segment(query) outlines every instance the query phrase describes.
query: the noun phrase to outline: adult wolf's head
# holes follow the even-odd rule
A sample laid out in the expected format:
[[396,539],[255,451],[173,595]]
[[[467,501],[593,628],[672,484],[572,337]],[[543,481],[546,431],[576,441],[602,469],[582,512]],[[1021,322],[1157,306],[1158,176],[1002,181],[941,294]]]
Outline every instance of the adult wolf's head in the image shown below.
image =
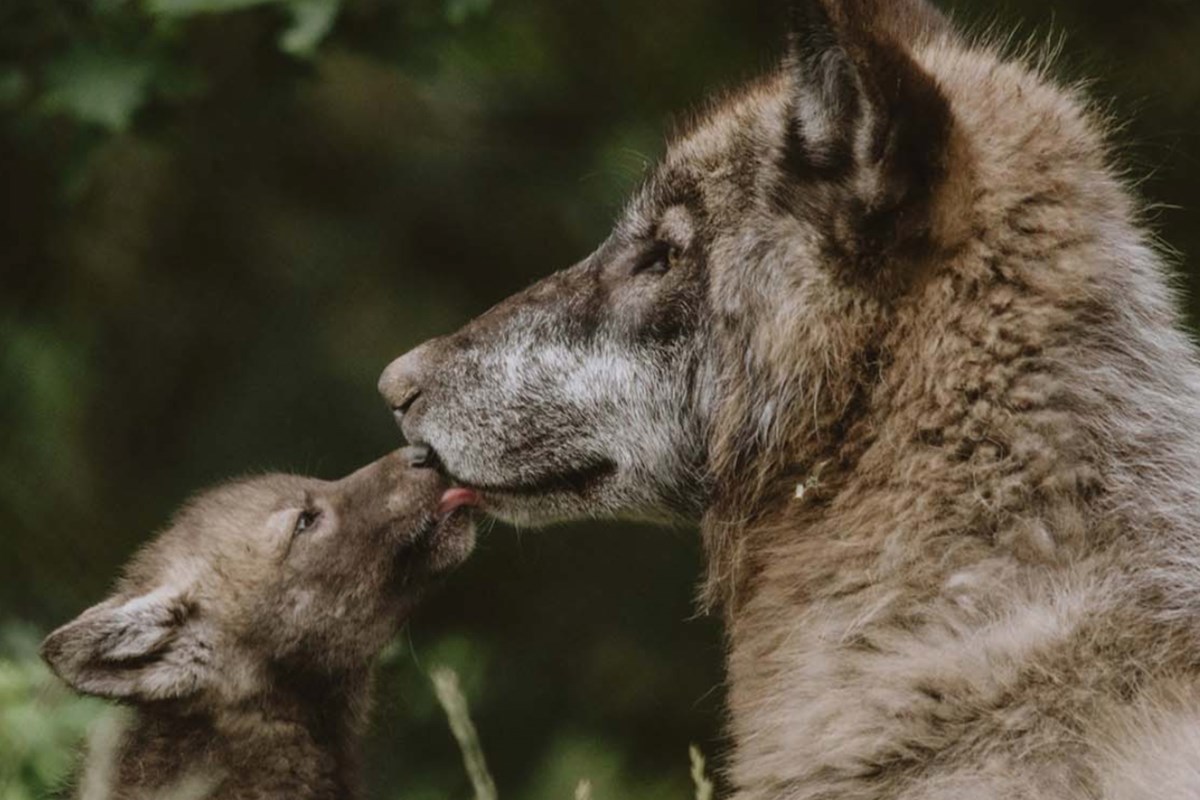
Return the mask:
[[[945,244],[951,183],[947,177],[956,146],[952,113],[938,83],[919,65],[918,52],[950,34],[942,17],[920,0],[804,0],[795,5],[788,57],[779,71],[730,98],[675,139],[600,249],[580,263],[507,300],[453,335],[430,341],[389,365],[379,385],[411,441],[431,444],[453,478],[482,491],[490,512],[517,521],[539,521],[595,513],[658,517],[696,515],[722,484],[721,475],[747,465],[815,460],[856,391],[845,365],[870,366],[869,345],[891,290],[913,280],[927,255]],[[813,420],[802,432],[779,421],[798,412]]]

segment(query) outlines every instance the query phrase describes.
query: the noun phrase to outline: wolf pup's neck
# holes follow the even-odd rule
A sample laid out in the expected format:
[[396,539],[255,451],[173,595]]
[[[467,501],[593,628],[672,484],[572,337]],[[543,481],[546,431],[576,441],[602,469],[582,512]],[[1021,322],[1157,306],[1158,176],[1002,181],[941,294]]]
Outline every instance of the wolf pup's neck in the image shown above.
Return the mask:
[[77,797],[102,797],[106,800],[142,800],[153,797],[217,798],[225,800],[351,800],[360,796],[357,751],[369,696],[369,674],[363,673],[324,678],[290,674],[280,675],[272,691],[234,706],[206,712],[169,703],[138,706],[116,740],[105,746],[93,742]]

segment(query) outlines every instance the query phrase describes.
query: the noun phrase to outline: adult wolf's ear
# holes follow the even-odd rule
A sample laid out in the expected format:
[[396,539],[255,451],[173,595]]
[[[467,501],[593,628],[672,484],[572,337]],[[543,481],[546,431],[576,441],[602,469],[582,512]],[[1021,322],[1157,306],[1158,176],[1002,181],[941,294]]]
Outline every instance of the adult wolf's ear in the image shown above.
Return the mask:
[[[914,61],[912,51],[949,32],[948,22],[924,0],[792,0],[787,71],[791,86],[791,113],[785,150],[783,202],[793,209],[803,209],[817,197],[826,198],[818,212],[835,256],[861,277],[879,274],[935,238],[939,222],[938,196],[945,186],[952,156],[954,122],[949,103],[935,80]],[[816,186],[826,186],[830,192],[812,193]]]
[[114,598],[93,607],[52,633],[42,644],[41,655],[59,677],[82,693],[117,699],[158,700],[183,698],[200,689],[209,666],[210,649],[204,641],[194,620],[194,606],[178,593],[160,590],[132,598]]

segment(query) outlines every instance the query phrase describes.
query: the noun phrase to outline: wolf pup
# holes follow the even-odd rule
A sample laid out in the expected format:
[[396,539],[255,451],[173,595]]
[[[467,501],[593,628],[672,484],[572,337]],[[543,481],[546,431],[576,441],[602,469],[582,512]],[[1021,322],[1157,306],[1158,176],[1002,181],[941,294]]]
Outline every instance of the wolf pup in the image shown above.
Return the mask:
[[49,635],[41,653],[56,674],[80,692],[121,701],[133,708],[133,720],[109,754],[108,764],[89,763],[81,791],[118,800],[153,797],[288,798],[344,798],[356,796],[356,742],[366,720],[372,661],[410,614],[430,581],[463,561],[474,546],[471,516],[460,510],[476,503],[474,492],[449,487],[434,469],[422,468],[424,451],[407,447],[333,483],[295,475],[270,475],[233,482],[203,493],[184,507],[169,527],[132,559],[112,596]]

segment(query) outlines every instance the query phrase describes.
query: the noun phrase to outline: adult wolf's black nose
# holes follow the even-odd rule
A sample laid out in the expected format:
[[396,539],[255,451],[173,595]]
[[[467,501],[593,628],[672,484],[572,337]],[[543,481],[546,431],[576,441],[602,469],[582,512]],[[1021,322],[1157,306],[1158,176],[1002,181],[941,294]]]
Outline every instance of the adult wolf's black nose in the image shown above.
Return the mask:
[[426,346],[422,345],[392,362],[382,373],[378,386],[380,392],[400,421],[404,414],[408,413],[421,395],[427,350]]

